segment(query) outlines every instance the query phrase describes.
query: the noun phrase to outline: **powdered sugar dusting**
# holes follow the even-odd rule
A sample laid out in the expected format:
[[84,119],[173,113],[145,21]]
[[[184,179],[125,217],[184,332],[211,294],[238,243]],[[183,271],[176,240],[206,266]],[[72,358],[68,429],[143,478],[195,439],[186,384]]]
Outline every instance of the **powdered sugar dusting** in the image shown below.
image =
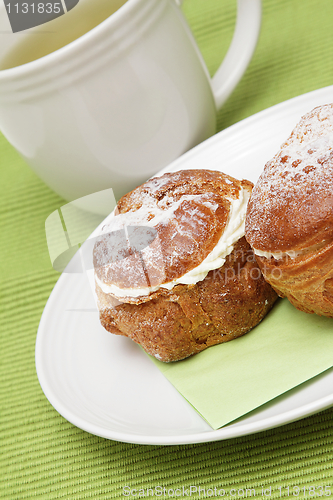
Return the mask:
[[262,251],[279,252],[289,250],[299,250],[307,246],[314,238],[313,233],[319,230],[326,220],[333,216],[333,104],[328,104],[314,109],[303,117],[273,159],[267,163],[262,174],[253,190],[248,209],[246,229],[246,237],[253,247]]

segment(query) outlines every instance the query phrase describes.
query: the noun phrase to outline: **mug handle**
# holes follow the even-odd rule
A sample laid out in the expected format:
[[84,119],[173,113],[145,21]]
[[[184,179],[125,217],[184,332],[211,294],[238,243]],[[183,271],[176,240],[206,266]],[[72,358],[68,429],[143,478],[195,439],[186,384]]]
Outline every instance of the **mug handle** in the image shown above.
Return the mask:
[[[211,80],[211,85],[217,110],[221,108],[239,82],[245,71],[253,55],[259,36],[261,24],[261,20],[262,4],[261,0],[237,0],[237,16],[235,29],[232,41],[224,59],[217,71]],[[184,0],[174,0],[180,6]]]
[[228,98],[242,77],[254,53],[260,33],[262,5],[261,0],[237,0],[237,16],[235,29],[232,41],[227,53],[222,63],[213,77],[211,83],[217,109],[218,111]]

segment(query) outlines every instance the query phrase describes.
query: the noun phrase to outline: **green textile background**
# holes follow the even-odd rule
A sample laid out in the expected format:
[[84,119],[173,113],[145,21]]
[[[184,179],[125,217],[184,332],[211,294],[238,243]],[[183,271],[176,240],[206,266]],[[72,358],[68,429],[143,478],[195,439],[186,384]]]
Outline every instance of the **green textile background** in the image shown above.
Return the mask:
[[[279,428],[240,438],[212,443],[168,447],[134,445],[115,442],[93,436],[75,427],[58,414],[48,402],[39,385],[35,371],[34,354],[36,333],[43,308],[59,275],[50,266],[45,239],[44,222],[48,215],[65,202],[45,186],[25,164],[2,136],[0,142],[0,274],[1,278],[0,319],[1,338],[0,361],[0,499],[16,500],[32,498],[51,499],[125,498],[123,493],[135,488],[138,498],[141,488],[151,488],[154,495],[167,498],[167,489],[174,489],[174,496],[185,493],[199,499],[199,487],[206,490],[206,497],[217,495],[221,487],[236,498],[245,497],[245,488],[256,488],[257,495],[275,498],[295,496],[294,486],[302,487],[298,496],[304,498],[318,498],[325,486],[332,485],[333,439],[332,409]],[[257,50],[243,79],[218,116],[218,131],[254,113],[297,95],[333,84],[333,0],[263,0],[263,23]],[[235,0],[184,0],[183,8],[212,75],[217,68],[231,39],[235,16]]]

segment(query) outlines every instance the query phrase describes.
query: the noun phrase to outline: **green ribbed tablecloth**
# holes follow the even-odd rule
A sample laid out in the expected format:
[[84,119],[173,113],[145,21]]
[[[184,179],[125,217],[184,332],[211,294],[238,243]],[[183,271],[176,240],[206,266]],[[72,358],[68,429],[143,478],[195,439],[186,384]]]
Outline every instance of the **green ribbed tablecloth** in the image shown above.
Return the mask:
[[[333,439],[332,409],[279,428],[240,438],[205,444],[163,447],[123,444],[93,436],[75,427],[59,415],[45,398],[36,377],[34,355],[36,334],[41,314],[58,276],[50,267],[43,225],[47,216],[64,203],[30,171],[11,146],[0,137],[0,252],[1,295],[0,318],[1,339],[0,360],[0,498],[11,500],[33,498],[49,499],[130,498],[144,496],[167,498],[171,496],[201,498],[222,495],[232,498],[255,496],[275,498],[296,496],[303,498],[333,497],[332,473]],[[333,0],[263,0],[263,23],[257,50],[244,77],[218,116],[218,131],[254,113],[299,94],[333,84]],[[216,70],[232,36],[236,3],[232,0],[184,0],[183,7],[211,73]]]

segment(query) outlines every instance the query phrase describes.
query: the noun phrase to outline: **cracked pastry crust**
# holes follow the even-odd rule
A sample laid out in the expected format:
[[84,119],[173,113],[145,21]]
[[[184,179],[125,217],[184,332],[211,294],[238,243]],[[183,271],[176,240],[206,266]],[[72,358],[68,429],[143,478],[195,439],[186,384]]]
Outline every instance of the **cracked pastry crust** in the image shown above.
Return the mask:
[[287,297],[296,308],[305,312],[333,317],[333,104],[327,104],[316,108],[302,117],[300,121],[272,160],[267,163],[262,174],[252,192],[247,211],[245,234],[247,240],[255,252],[258,263],[266,279],[274,288],[281,297]]
[[[96,288],[101,324],[108,332],[126,336],[142,346],[146,352],[165,362],[176,361],[200,352],[210,346],[234,339],[246,333],[259,323],[271,308],[278,296],[264,280],[251,249],[242,233],[231,246],[221,265],[207,272],[204,278],[189,284],[175,281],[200,264],[212,252],[230,224],[231,200],[237,200],[242,189],[251,192],[252,184],[247,181],[239,181],[217,171],[201,170],[188,170],[154,178],[123,197],[118,204],[115,219],[122,214],[134,223],[136,214],[144,215],[146,223],[152,223],[155,217],[159,244],[159,252],[142,251],[140,256],[131,252],[106,264],[105,258],[108,254],[109,229],[107,223],[105,233],[95,245],[94,258]],[[144,295],[127,294],[126,290],[142,290],[147,283],[147,273],[151,292]],[[140,271],[139,258],[145,262],[145,273]],[[122,297],[109,291],[125,290]],[[167,216],[161,218],[160,208]],[[115,284],[117,288],[104,289]],[[173,287],[162,286],[171,282]]]

